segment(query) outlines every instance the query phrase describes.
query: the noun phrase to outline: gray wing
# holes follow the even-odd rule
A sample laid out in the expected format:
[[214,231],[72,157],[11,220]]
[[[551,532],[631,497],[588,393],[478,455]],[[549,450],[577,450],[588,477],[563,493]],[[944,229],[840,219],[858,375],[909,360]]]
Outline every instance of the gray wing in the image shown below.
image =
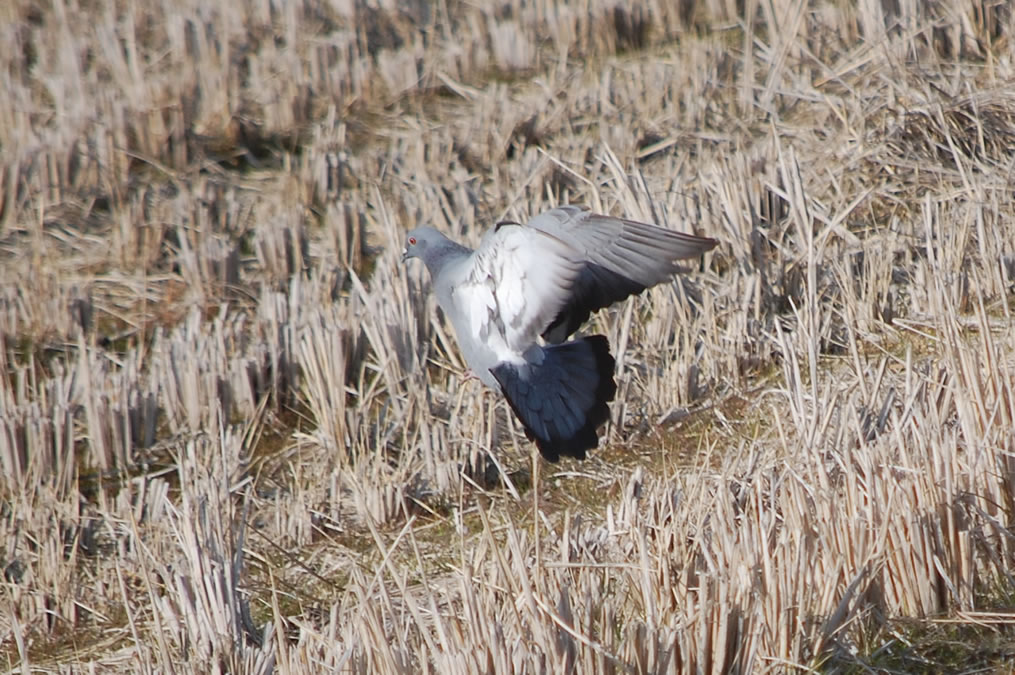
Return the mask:
[[547,211],[532,219],[526,226],[547,233],[565,242],[579,254],[582,267],[577,277],[572,283],[571,295],[542,333],[542,337],[553,344],[563,342],[596,311],[667,280],[681,270],[676,260],[696,257],[714,248],[718,242],[714,239],[694,236],[639,222],[590,213],[574,206],[564,206]]

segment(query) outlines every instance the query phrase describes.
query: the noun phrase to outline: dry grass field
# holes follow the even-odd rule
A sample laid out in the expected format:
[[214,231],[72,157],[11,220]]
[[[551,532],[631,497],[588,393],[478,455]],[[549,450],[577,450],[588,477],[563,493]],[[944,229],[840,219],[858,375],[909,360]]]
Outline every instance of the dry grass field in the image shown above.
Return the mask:
[[[598,0],[213,2],[190,0],[7,0],[0,7],[0,664],[10,672],[565,673],[1011,672],[1015,664],[1015,15],[1007,0]],[[420,264],[400,264],[403,232],[424,223],[475,243],[486,226],[506,217],[518,220],[565,202],[721,240],[680,279],[597,315],[585,331],[606,333],[617,355],[619,388],[602,446],[585,462],[538,463],[504,402],[464,379],[464,366]]]

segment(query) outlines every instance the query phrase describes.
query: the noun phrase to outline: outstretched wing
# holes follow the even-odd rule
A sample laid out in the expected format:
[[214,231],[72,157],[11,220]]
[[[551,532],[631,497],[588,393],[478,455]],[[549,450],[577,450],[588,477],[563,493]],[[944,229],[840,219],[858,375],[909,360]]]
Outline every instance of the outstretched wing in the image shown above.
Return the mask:
[[574,206],[565,206],[550,210],[530,220],[527,227],[564,243],[580,265],[579,272],[571,283],[566,301],[542,328],[540,332],[548,342],[559,343],[565,340],[594,312],[669,279],[680,270],[676,260],[696,257],[713,248],[717,240],[689,235],[634,221],[594,214]]

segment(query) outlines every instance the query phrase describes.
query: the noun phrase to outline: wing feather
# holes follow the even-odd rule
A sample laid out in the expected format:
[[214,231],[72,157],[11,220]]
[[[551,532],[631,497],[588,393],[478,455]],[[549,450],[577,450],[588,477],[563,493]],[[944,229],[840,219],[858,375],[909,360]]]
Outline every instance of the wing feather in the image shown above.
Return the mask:
[[572,334],[593,312],[665,281],[680,270],[676,260],[696,257],[713,248],[718,243],[713,239],[685,234],[634,221],[594,214],[573,206],[564,206],[539,214],[528,223],[528,227],[548,234],[565,242],[578,257],[580,272],[571,284],[571,296],[541,332],[548,342],[560,343]]

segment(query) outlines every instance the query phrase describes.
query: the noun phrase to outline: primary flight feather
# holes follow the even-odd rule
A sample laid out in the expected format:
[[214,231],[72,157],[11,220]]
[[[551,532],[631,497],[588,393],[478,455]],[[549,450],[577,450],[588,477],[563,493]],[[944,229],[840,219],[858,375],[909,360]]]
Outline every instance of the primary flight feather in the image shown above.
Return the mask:
[[488,231],[475,251],[458,244],[429,226],[409,231],[403,260],[420,257],[429,269],[438,303],[452,324],[465,361],[483,383],[501,392],[547,461],[556,462],[562,455],[584,460],[587,451],[598,446],[597,429],[610,418],[608,404],[615,397],[614,362],[606,337],[598,335],[568,340],[591,313],[662,282],[678,272],[677,260],[696,257],[713,248],[717,240],[679,233],[653,225],[591,213],[570,205],[543,212],[524,225],[503,222]]

